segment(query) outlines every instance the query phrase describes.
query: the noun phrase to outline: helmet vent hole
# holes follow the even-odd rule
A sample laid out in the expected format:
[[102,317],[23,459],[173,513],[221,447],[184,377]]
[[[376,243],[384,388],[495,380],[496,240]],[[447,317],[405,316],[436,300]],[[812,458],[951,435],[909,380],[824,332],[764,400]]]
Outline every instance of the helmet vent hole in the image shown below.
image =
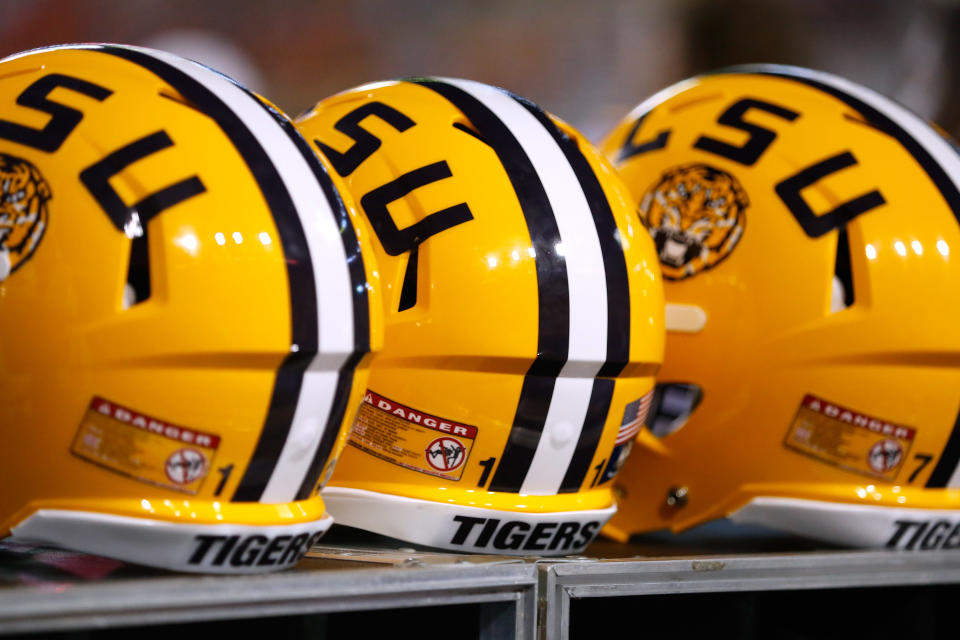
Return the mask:
[[158,93],[161,97],[178,103],[206,115],[206,113],[195,104],[192,102],[186,99],[178,93],[171,91],[168,89],[161,89]]
[[458,122],[454,122],[452,126],[457,129],[462,131],[474,137],[489,146],[489,143],[474,129],[466,123]]
[[127,309],[148,299],[151,294],[151,290],[148,243],[146,229],[143,234],[132,238],[126,284],[124,288],[123,299],[123,308]]
[[831,313],[839,312],[853,305],[855,300],[852,273],[849,240],[846,228],[841,228],[838,233],[834,273],[832,280],[831,297]]

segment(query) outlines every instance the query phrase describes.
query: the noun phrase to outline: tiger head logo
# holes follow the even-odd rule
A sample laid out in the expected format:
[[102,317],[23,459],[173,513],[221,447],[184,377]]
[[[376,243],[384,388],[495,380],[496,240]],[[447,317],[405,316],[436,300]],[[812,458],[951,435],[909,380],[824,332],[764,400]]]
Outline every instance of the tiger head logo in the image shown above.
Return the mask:
[[36,167],[26,160],[0,153],[0,281],[1,283],[30,258],[42,238],[48,224],[48,202],[52,197],[51,189]]
[[670,280],[681,280],[713,267],[730,254],[742,236],[745,225],[745,211],[750,203],[746,193],[734,176],[720,170],[703,164],[692,164],[668,169],[661,177],[642,197],[639,208],[641,218],[654,239],[664,277]]

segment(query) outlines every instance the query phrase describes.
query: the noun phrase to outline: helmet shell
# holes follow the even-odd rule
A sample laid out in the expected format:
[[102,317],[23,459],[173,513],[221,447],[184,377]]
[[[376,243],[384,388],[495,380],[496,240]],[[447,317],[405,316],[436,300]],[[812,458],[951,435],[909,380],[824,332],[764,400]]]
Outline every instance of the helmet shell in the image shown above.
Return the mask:
[[337,521],[407,540],[452,549],[505,553],[569,554],[586,546],[613,511],[612,480],[630,447],[625,431],[635,428],[641,399],[650,391],[663,348],[662,285],[650,238],[629,216],[628,194],[613,170],[580,134],[529,102],[494,87],[464,80],[422,78],[365,85],[326,99],[296,121],[301,132],[333,165],[362,209],[363,232],[380,267],[386,346],[372,364],[368,392],[325,497]]
[[0,514],[3,531],[76,549],[173,569],[226,572],[265,571],[291,565],[331,523],[317,490],[328,462],[342,444],[342,428],[366,383],[362,355],[379,345],[381,327],[372,256],[362,256],[352,229],[352,205],[285,116],[268,103],[211,69],[163,52],[116,45],[70,45],[28,52],[0,61],[0,207],[0,395],[8,456]]
[[[658,435],[647,429],[620,479],[625,497],[607,532],[622,539],[635,532],[685,528],[723,515],[860,547],[906,544],[899,520],[960,519],[956,485],[960,335],[950,327],[960,308],[960,159],[948,138],[909,111],[872,91],[832,75],[794,67],[756,66],[730,69],[684,81],[645,101],[610,133],[601,147],[626,181],[638,206],[638,217],[655,239],[667,284],[667,359],[658,382],[697,386],[703,398],[683,426]],[[685,501],[669,500],[680,487],[686,490]]]

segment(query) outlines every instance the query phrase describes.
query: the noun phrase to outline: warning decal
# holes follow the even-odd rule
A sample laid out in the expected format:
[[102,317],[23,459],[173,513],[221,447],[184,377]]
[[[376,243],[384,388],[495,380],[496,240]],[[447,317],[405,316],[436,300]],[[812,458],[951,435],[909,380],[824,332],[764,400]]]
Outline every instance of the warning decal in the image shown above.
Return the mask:
[[468,457],[477,435],[476,427],[433,416],[388,399],[368,389],[348,438],[348,444],[369,454],[411,470],[456,481],[461,478]]
[[213,457],[220,442],[220,436],[178,426],[143,414],[98,397],[94,397],[82,421],[70,450],[77,456],[138,480],[192,494],[197,493],[210,468]]
[[446,472],[453,471],[462,465],[466,458],[465,454],[466,450],[462,443],[454,438],[446,436],[433,440],[427,448],[427,461],[435,470]]
[[807,393],[798,410],[784,443],[789,448],[850,471],[887,480],[893,482],[906,457],[917,433],[914,428],[896,424],[848,409]]

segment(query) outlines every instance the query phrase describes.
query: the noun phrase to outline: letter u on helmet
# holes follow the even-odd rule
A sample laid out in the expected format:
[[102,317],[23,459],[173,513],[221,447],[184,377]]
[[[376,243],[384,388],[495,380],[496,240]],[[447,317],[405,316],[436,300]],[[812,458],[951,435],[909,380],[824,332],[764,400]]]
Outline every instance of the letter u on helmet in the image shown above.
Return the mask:
[[[611,483],[629,447],[663,349],[662,285],[650,237],[629,216],[628,195],[610,167],[577,132],[530,103],[497,88],[464,80],[421,78],[362,86],[326,99],[296,121],[301,132],[331,163],[361,206],[360,241],[377,256],[385,318],[385,349],[373,361],[366,395],[324,498],[338,522],[418,543],[459,550],[531,554],[519,544],[492,546],[499,523],[510,521],[521,531],[539,531],[533,543],[538,552],[556,554],[582,550],[614,509]],[[588,534],[575,537],[567,532],[553,547],[538,524],[562,522]]]
[[656,245],[666,281],[667,347],[651,419],[620,479],[626,497],[606,531],[617,537],[664,528],[682,529],[719,517],[769,526],[849,546],[904,546],[910,536],[897,536],[899,522],[945,518],[960,522],[960,391],[960,334],[955,329],[960,303],[960,159],[948,138],[904,108],[866,88],[828,74],[793,67],[753,66],[735,68],[681,82],[644,102],[608,135],[602,148],[624,176]]
[[[379,347],[381,325],[373,256],[361,255],[353,225],[352,203],[288,120],[267,102],[208,68],[162,52],[116,45],[75,45],[26,52],[0,62],[0,400],[6,456],[0,519],[2,532],[149,565],[193,571],[263,571],[291,565],[330,521],[317,491],[366,383],[362,355]],[[232,563],[227,548],[239,538],[299,541],[289,553],[272,553],[264,562]]]

